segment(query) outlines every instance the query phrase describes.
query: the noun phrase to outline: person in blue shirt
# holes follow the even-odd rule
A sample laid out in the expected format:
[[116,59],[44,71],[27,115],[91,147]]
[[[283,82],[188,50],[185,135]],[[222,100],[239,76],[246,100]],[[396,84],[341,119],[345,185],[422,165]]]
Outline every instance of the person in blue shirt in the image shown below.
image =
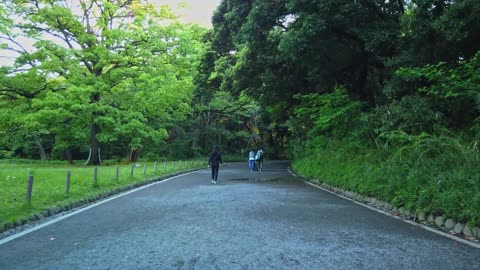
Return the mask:
[[255,154],[256,154],[254,150],[252,148],[251,151],[249,153],[249,161],[248,159],[250,171],[254,172],[253,171],[255,166]]

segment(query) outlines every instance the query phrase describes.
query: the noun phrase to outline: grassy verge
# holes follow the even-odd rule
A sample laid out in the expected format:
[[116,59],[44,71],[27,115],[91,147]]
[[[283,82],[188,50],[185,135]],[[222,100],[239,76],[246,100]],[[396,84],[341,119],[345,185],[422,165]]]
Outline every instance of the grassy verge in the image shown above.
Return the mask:
[[[206,161],[198,161],[178,162],[158,162],[155,173],[153,162],[140,162],[133,165],[133,177],[131,174],[132,164],[98,166],[96,185],[94,181],[94,167],[77,165],[67,166],[59,164],[53,164],[47,165],[40,163],[23,164],[21,161],[17,163],[11,161],[7,163],[0,164],[0,230],[2,226],[10,227],[24,223],[35,214],[41,213],[53,207],[65,207],[86,199],[117,190],[165,175],[202,167],[206,166]],[[29,175],[34,177],[33,187],[30,204],[26,202],[26,197]],[[66,193],[66,185],[67,171],[71,172],[70,186],[69,193]],[[118,180],[116,177],[117,165],[119,168]]]
[[422,212],[437,215],[444,215],[455,220],[473,225],[480,225],[480,174],[477,157],[472,160],[468,155],[452,154],[452,151],[431,153],[423,150],[402,148],[384,150],[380,149],[370,149],[366,147],[343,142],[325,141],[319,140],[310,146],[304,157],[296,159],[292,165],[293,169],[306,177],[335,186],[388,202],[397,207],[403,207],[413,212]]

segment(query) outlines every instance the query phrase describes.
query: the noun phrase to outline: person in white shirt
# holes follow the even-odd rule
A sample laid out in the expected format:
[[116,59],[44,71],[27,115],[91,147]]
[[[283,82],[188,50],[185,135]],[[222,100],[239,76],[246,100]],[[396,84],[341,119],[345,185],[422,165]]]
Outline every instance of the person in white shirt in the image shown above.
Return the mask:
[[255,160],[257,165],[258,170],[261,172],[263,168],[264,152],[261,148],[260,150],[258,150],[255,156]]

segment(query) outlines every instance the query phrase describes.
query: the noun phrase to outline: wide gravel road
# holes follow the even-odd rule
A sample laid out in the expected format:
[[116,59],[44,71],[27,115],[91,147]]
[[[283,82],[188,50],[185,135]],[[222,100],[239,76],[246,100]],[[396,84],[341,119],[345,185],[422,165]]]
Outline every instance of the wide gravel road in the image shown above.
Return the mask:
[[210,182],[210,171],[206,169],[172,178],[100,203],[94,207],[80,209],[77,214],[66,217],[8,242],[0,242],[0,269],[208,269],[449,269],[480,269],[480,249],[455,241],[381,214],[303,183],[300,179],[289,174],[286,162],[266,162],[264,172],[249,172],[246,162],[226,164],[220,168],[219,183],[215,185]]

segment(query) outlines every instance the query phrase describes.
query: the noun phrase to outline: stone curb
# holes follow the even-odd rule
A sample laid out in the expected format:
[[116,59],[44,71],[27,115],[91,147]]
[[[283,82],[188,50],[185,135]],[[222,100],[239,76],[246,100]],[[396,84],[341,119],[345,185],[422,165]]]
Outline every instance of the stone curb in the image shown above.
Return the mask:
[[347,199],[372,209],[402,220],[414,225],[420,226],[426,229],[465,243],[477,248],[480,248],[480,226],[473,227],[469,225],[456,222],[443,216],[435,216],[421,212],[419,213],[412,213],[408,210],[402,207],[398,208],[394,207],[388,203],[380,200],[350,191],[346,191],[331,185],[323,183],[316,179],[309,179],[293,172],[289,169],[292,174],[302,178],[304,182],[336,195]]

